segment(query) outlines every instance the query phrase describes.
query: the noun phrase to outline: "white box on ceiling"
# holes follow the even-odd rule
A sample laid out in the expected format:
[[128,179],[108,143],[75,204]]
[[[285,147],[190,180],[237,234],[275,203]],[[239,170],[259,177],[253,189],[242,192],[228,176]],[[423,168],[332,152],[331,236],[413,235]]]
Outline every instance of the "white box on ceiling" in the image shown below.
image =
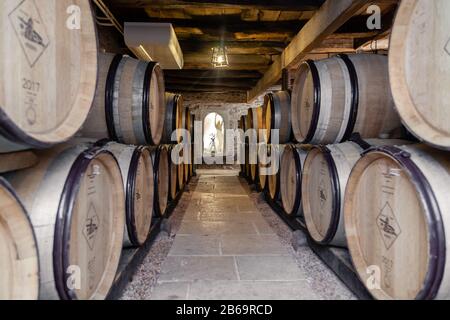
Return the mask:
[[126,22],[124,28],[125,44],[131,49],[138,52],[140,59],[148,61],[150,60],[159,62],[163,69],[182,69],[184,65],[184,60],[183,53],[179,44],[175,31],[170,23],[154,23]]

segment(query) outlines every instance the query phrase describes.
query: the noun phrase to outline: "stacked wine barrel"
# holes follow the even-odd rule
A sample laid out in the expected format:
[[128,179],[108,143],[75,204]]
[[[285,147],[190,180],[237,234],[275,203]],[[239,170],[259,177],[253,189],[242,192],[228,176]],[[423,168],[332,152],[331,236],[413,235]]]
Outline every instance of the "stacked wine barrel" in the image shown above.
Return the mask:
[[[142,61],[123,55],[99,53],[92,7],[89,1],[64,0],[54,1],[33,1],[9,0],[0,3],[0,62],[0,152],[1,160],[27,158],[16,165],[1,166],[0,190],[0,299],[53,299],[74,300],[105,299],[113,285],[123,248],[137,248],[143,246],[159,221],[167,217],[169,208],[194,173],[190,141],[183,141],[182,128],[193,134],[194,118],[184,106],[181,95],[165,93],[163,70],[157,62]],[[171,193],[171,148],[165,144],[184,142],[189,151],[180,151],[186,158],[175,168],[176,194]],[[67,28],[66,19],[55,19],[55,15],[65,17],[70,6],[79,9],[81,27]],[[21,31],[27,21],[33,25],[34,37]]]
[[[76,133],[83,124],[90,110],[95,95],[98,63],[96,30],[89,2],[72,0],[50,1],[39,1],[39,12],[34,1],[9,0],[0,2],[0,23],[1,27],[0,44],[0,82],[2,86],[0,93],[0,153],[11,152],[31,148],[47,148],[68,140]],[[66,8],[76,5],[82,17],[81,27],[76,29],[66,28],[66,19],[55,19],[55,15],[66,16]],[[34,30],[40,37],[39,41],[23,35],[21,29],[23,20],[28,21],[30,18],[33,23]]]
[[301,65],[297,72],[292,94],[291,110],[292,114],[292,127],[295,138],[298,142],[305,144],[334,144],[347,141],[355,131],[365,138],[391,138],[401,127],[401,122],[396,112],[389,84],[388,65],[388,58],[382,55],[370,54],[357,54],[348,56],[343,55],[319,61],[307,61]]
[[[450,25],[445,16],[450,13],[449,1],[403,0],[400,5],[391,35],[389,61],[389,73],[391,88],[395,105],[404,125],[424,144],[401,146],[380,146],[365,152],[363,157],[356,163],[349,177],[345,194],[344,211],[347,242],[356,271],[373,296],[378,299],[450,299],[448,267],[446,261],[449,254],[450,242],[448,235],[449,215],[448,185],[450,185],[450,158],[448,152],[450,148],[449,124],[450,104],[448,86],[450,82],[450,50],[447,31]],[[368,278],[369,273],[380,275],[376,280]]]
[[94,103],[81,132],[82,136],[91,138],[100,139],[108,138],[121,143],[137,145],[159,145],[163,139],[166,110],[166,102],[163,72],[158,63],[141,61],[125,56],[106,53],[99,55],[99,84],[96,91]]
[[7,179],[23,203],[35,232],[40,264],[40,299],[104,299],[112,285],[122,249],[125,224],[125,196],[120,169],[114,156],[103,148],[90,148],[84,144],[73,147],[69,146],[61,146],[48,150],[38,152],[40,163],[35,167],[6,175]]
[[[304,62],[296,72],[296,78],[290,97],[289,112],[285,108],[288,92],[267,94],[263,109],[264,129],[279,129],[279,140],[275,142],[274,132],[268,132],[263,136],[265,144],[259,147],[258,170],[270,173],[254,181],[246,164],[241,167],[248,180],[266,193],[266,198],[278,208],[278,213],[301,222],[312,241],[322,246],[335,246],[348,248],[357,274],[375,299],[450,299],[448,258],[450,254],[449,228],[450,224],[450,202],[447,197],[450,183],[450,133],[449,120],[450,48],[446,31],[450,24],[443,13],[450,13],[449,1],[403,0],[399,7],[392,33],[389,57],[373,54],[338,55],[325,60]],[[280,159],[280,170],[277,174],[265,169],[277,160],[268,161],[275,149],[280,154],[274,159]],[[253,111],[240,122],[245,130],[252,126]]]

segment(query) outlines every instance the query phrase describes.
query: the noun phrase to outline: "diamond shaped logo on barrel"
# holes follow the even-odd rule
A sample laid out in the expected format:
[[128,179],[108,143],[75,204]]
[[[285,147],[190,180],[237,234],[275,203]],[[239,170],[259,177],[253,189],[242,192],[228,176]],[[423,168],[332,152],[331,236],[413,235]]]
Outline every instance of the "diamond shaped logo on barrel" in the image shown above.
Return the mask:
[[396,218],[393,210],[388,201],[381,210],[379,215],[377,218],[377,225],[384,243],[387,250],[389,250],[401,234],[401,229],[397,219]]
[[13,11],[9,13],[9,19],[11,24],[20,43],[22,49],[31,68],[33,68],[36,63],[47,48],[50,42],[44,23],[37,6],[34,0],[23,0]]
[[100,221],[93,203],[90,203],[86,218],[85,223],[83,230],[83,234],[87,242],[90,249],[93,250],[95,243],[96,236],[98,233],[99,227],[99,223]]

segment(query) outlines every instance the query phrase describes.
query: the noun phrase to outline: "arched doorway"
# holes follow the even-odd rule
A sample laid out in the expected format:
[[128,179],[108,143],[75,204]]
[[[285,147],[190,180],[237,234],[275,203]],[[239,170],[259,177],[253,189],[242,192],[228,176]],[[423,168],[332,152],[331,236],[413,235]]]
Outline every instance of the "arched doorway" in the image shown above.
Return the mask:
[[203,152],[205,157],[223,157],[225,150],[225,126],[224,119],[219,113],[212,112],[207,115],[204,120],[203,139]]

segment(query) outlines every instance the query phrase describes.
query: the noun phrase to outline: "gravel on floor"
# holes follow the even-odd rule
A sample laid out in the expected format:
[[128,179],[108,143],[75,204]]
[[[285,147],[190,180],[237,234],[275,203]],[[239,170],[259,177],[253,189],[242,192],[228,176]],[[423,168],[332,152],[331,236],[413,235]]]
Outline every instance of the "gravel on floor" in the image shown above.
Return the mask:
[[284,245],[288,248],[289,252],[294,256],[299,267],[307,276],[307,280],[310,284],[315,292],[324,300],[353,300],[357,298],[340,280],[317,256],[307,245],[299,247],[296,252],[291,244],[292,240],[293,232],[271,208],[266,202],[263,195],[251,190],[246,184],[246,188],[249,193],[250,197],[255,203],[258,210],[279,237]]
[[121,300],[150,300],[154,288],[161,273],[161,267],[174,243],[175,237],[179,230],[186,210],[191,200],[193,192],[197,186],[198,182],[198,177],[193,177],[189,185],[180,200],[177,207],[170,218],[171,234],[169,235],[163,232],[156,237],[155,241],[146,257],[141,265],[137,270],[131,282],[127,285],[121,298]]

